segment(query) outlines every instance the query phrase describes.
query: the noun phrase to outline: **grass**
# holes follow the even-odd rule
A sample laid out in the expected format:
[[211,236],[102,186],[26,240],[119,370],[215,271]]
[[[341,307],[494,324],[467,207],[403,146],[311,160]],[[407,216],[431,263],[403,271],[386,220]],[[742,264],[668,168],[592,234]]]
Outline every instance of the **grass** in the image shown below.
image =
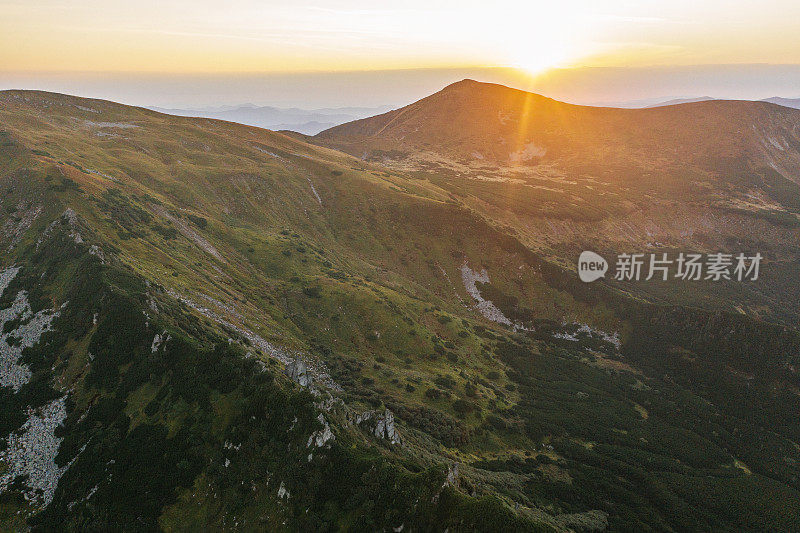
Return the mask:
[[[731,508],[729,523],[718,518],[726,490],[741,497],[766,487],[776,496],[796,493],[791,470],[777,477],[772,449],[796,458],[788,444],[794,435],[780,420],[793,404],[766,416],[771,382],[786,399],[790,376],[770,367],[740,409],[771,426],[769,437],[751,435],[736,445],[730,435],[745,429],[735,405],[708,391],[716,375],[671,358],[678,346],[695,361],[723,356],[735,373],[747,368],[747,353],[729,345],[721,355],[709,349],[731,325],[774,338],[767,326],[748,319],[712,322],[688,309],[673,318],[647,302],[658,301],[662,288],[628,297],[624,287],[581,285],[557,258],[535,254],[499,223],[509,215],[477,211],[474,197],[495,198],[485,187],[387,169],[271,132],[208,120],[175,117],[94,101],[106,121],[139,125],[99,138],[66,97],[40,93],[28,104],[2,107],[0,117],[8,133],[2,154],[3,213],[22,200],[40,202],[44,210],[6,261],[34,269],[23,281],[33,286],[31,300],[50,306],[82,299],[80,291],[67,292],[77,279],[86,284],[85,314],[64,319],[75,331],[62,334],[63,381],[75,384],[75,412],[89,409],[103,443],[98,453],[122,447],[138,462],[132,439],[149,435],[159,457],[193,457],[190,470],[168,470],[181,481],[157,509],[148,510],[150,523],[169,529],[229,526],[236,519],[265,528],[287,521],[314,529],[389,526],[375,515],[359,518],[368,501],[386,501],[385,486],[400,487],[390,518],[407,503],[442,488],[442,472],[427,471],[455,461],[463,463],[461,489],[440,493],[447,505],[415,515],[421,525],[441,511],[440,525],[458,517],[478,526],[481,511],[514,522],[526,513],[510,513],[515,505],[552,514],[604,510],[614,529],[684,527],[680,512],[706,526],[760,523]],[[246,374],[242,354],[254,348],[226,342],[239,336],[177,303],[167,291],[173,291],[286,349],[299,350],[325,364],[353,412],[389,407],[397,416],[406,447],[393,450],[331,415],[338,438],[326,464],[313,463],[295,477],[285,465],[308,465],[306,439],[317,423],[312,399],[293,389],[272,365],[262,381]],[[68,238],[65,261],[54,262],[51,248],[37,249],[38,236],[68,206],[77,212],[85,245],[97,244],[107,257],[97,287],[83,278],[94,255],[78,260]],[[479,315],[463,286],[459,269],[465,261],[473,269],[486,269],[492,281],[478,289],[508,316],[537,329],[530,333],[503,328]],[[604,331],[619,331],[628,350],[623,355],[590,340],[558,341],[550,334],[565,323],[586,323]],[[112,324],[88,325],[97,308],[116,313],[129,329],[131,347],[110,333]],[[705,475],[720,496],[714,505],[690,501],[686,488]],[[755,512],[786,526],[794,509],[758,499]],[[149,353],[153,335],[167,329],[181,343],[166,356]],[[230,469],[223,468],[227,439],[249,443]],[[89,429],[69,422],[70,450],[79,448]],[[297,499],[283,504],[275,499],[279,473]],[[519,198],[515,208],[556,197],[547,191]],[[656,318],[673,334],[661,337],[647,327]],[[735,460],[748,465],[753,480],[740,479]],[[303,430],[286,436],[295,413]],[[217,258],[198,243],[198,235],[220,252]],[[70,479],[77,493],[89,492],[79,479]],[[321,206],[308,185],[311,178],[323,201]],[[517,189],[496,192],[510,202]],[[340,500],[341,494],[357,494],[356,503]],[[313,480],[325,473],[331,488]],[[90,478],[96,465],[80,463]],[[90,351],[98,358],[83,372]],[[313,520],[304,516],[303,508],[314,508]],[[215,491],[230,508],[210,496]]]

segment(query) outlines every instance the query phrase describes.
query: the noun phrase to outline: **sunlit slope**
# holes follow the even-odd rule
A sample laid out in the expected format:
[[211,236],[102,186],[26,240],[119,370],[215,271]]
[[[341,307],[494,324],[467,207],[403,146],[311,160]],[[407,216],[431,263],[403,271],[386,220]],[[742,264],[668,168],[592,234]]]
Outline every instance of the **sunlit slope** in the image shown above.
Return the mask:
[[[596,220],[654,206],[658,202],[675,206],[684,203],[771,215],[788,224],[797,219],[791,214],[800,211],[800,111],[762,102],[738,101],[711,101],[648,109],[598,108],[572,105],[506,87],[465,80],[399,110],[332,128],[313,138],[316,143],[331,145],[368,160],[383,160],[396,166],[465,178],[479,198],[487,188],[485,202],[515,212],[524,211],[526,202],[529,210],[557,219]],[[492,192],[499,183],[505,190]],[[459,195],[474,193],[470,188]]]
[[[212,120],[172,117],[136,108],[45,93],[7,93],[2,118],[5,129],[24,155],[7,163],[21,174],[37,171],[53,186],[74,197],[72,208],[94,224],[133,266],[170,285],[215,282],[243,299],[255,296],[230,275],[283,279],[336,271],[372,279],[400,291],[460,308],[467,295],[461,281],[461,267],[466,261],[476,269],[525,252],[512,238],[498,239],[499,232],[452,200],[442,188],[399,172],[364,163],[339,152],[313,146],[273,132]],[[538,276],[537,272],[507,274],[499,268],[496,276]],[[22,220],[29,207],[13,205]]]
[[[791,529],[797,527],[797,378],[798,336],[794,330],[726,313],[657,305],[604,285],[584,285],[570,272],[545,260],[437,180],[371,163],[272,132],[217,121],[172,117],[121,105],[46,93],[0,92],[0,229],[1,269],[20,268],[0,301],[4,312],[24,290],[35,311],[60,312],[51,331],[21,357],[34,374],[17,396],[1,387],[4,412],[14,413],[2,431],[22,431],[29,412],[68,394],[59,467],[66,467],[51,504],[32,519],[43,528],[62,522],[112,528],[132,516],[165,529],[198,528],[383,529],[400,527],[427,529],[586,529]],[[297,357],[304,361],[320,396],[308,394],[281,374]],[[402,443],[358,417],[392,412]],[[0,521],[21,520],[15,510],[28,511],[21,479]],[[710,502],[692,496],[699,479],[714,497]],[[120,466],[109,480],[106,462],[135,465],[125,477]],[[266,366],[269,376],[252,378],[254,359]],[[15,320],[8,325],[9,343],[26,323]],[[326,441],[325,422],[336,439]]]
[[659,251],[760,252],[769,258],[773,279],[761,285],[718,287],[676,292],[653,286],[626,287],[650,299],[708,307],[726,306],[725,301],[745,303],[746,313],[790,322],[799,287],[795,282],[800,263],[800,112],[763,102],[713,101],[637,110],[576,106],[502,86],[465,80],[404,108],[386,114],[338,126],[313,137],[313,142],[342,149],[359,157],[401,169],[452,193],[454,198],[514,233],[525,245],[569,266],[584,248],[610,254]]
[[[337,126],[317,135],[317,140],[339,146],[356,155],[371,155],[370,150],[427,151],[453,156],[457,161],[501,164],[557,162],[565,166],[590,168],[599,163],[606,165],[608,173],[623,171],[624,167],[648,164],[655,173],[685,167],[715,171],[724,162],[734,163],[741,157],[758,166],[776,166],[777,170],[796,171],[800,168],[800,133],[797,129],[800,112],[763,102],[737,101],[712,101],[648,109],[599,108],[566,104],[543,96],[493,84],[464,80],[410,105],[385,114]],[[620,180],[634,179],[623,175]]]

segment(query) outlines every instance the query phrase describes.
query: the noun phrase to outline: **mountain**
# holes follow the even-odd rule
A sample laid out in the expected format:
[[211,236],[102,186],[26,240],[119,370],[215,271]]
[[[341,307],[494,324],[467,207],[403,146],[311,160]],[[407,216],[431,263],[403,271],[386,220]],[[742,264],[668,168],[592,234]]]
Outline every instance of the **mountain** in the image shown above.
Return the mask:
[[[347,143],[328,132],[312,140],[212,119],[173,116],[98,100],[32,91],[0,91],[0,424],[0,528],[11,530],[426,530],[477,531],[794,530],[800,528],[800,430],[797,425],[800,333],[780,316],[790,316],[796,227],[741,208],[723,224],[707,213],[704,242],[738,247],[734,230],[741,221],[769,247],[772,264],[760,282],[743,288],[699,282],[682,291],[717,295],[699,305],[664,302],[680,290],[664,285],[662,295],[635,291],[632,284],[579,282],[566,248],[534,239],[568,227],[594,228],[584,238],[596,244],[647,201],[666,216],[664,189],[633,188],[633,175],[613,183],[595,173],[593,187],[610,199],[630,189],[631,197],[589,214],[562,173],[577,166],[512,165],[500,170],[501,150],[480,137],[506,131],[488,123],[492,112],[517,97],[491,85],[499,103],[464,95],[433,97],[452,114],[452,124],[427,103],[348,127]],[[512,203],[522,184],[491,180],[521,169],[519,181],[540,170],[534,192],[546,193],[533,215]],[[683,199],[708,186],[724,192],[731,180],[705,181],[704,167],[685,167]],[[579,128],[582,109],[535,97],[537,109],[573,114],[541,121]],[[374,144],[369,162],[321,145],[323,141],[351,150],[352,138]],[[754,104],[743,112],[769,111],[776,132],[794,116],[771,104]],[[479,144],[487,155],[480,166],[452,159]],[[638,156],[666,148],[627,139]],[[563,130],[564,155],[575,151]],[[587,132],[601,127],[588,118]],[[793,163],[789,153],[775,165]]]
[[372,149],[404,151],[433,153],[462,162],[512,164],[551,163],[588,166],[601,164],[607,167],[634,166],[638,157],[650,163],[668,158],[672,164],[692,164],[711,169],[723,158],[750,157],[754,163],[765,165],[774,159],[791,166],[787,170],[797,171],[796,150],[786,151],[787,147],[795,148],[798,141],[792,127],[798,118],[798,112],[766,103],[745,101],[706,101],[687,106],[644,109],[597,108],[567,104],[538,95],[497,85],[465,80],[408,106],[376,116],[337,126],[317,135],[319,142],[340,147],[356,155],[369,157]]
[[210,107],[194,109],[169,109],[153,107],[155,111],[179,116],[213,118],[274,130],[290,130],[309,135],[313,135],[336,125],[366,117],[388,110],[389,106],[370,108],[349,107],[339,108],[328,108],[309,110],[294,108],[281,108],[266,106],[258,106],[251,104],[244,104],[239,106],[232,106]]
[[702,102],[706,101],[715,100],[711,97],[705,96],[704,97],[686,98],[671,99],[669,100],[648,105],[642,107],[658,107],[674,105],[678,105],[688,103]]
[[[649,108],[675,105],[716,100],[716,98],[706,96],[702,97],[680,98],[673,98],[665,100],[661,99],[650,99],[627,101],[615,101],[594,103],[588,104],[594,107],[609,107],[630,109],[635,108]],[[796,109],[800,109],[800,99],[795,99],[780,97],[773,97],[760,100],[762,102],[772,103]]]
[[[448,191],[455,201],[461,202],[500,226],[510,228],[524,245],[562,264],[573,264],[580,251],[589,249],[612,254],[641,251],[762,251],[769,254],[781,279],[790,279],[798,269],[800,194],[800,111],[761,102],[716,100],[648,109],[624,109],[585,107],[562,103],[542,96],[497,85],[465,80],[401,109],[332,128],[313,137],[311,141],[413,174]],[[646,283],[625,288],[649,298],[704,307],[714,306],[790,323],[799,318],[793,302],[800,295],[795,285],[776,279],[765,285],[719,284],[678,292]]]
[[715,99],[711,97],[662,97],[660,98],[651,98],[632,100],[625,100],[621,101],[617,100],[589,102],[585,102],[581,105],[596,107],[608,107],[628,109],[634,109],[655,107],[659,107],[667,105],[678,105],[684,103],[691,103],[699,101],[706,101]]
[[[646,108],[659,107],[716,100],[714,97],[703,96],[705,97],[683,98],[678,98],[666,100],[651,99],[645,100],[621,102],[606,102],[592,105],[598,107],[633,108]],[[761,101],[795,109],[800,109],[800,99],[795,99],[780,97],[772,97],[760,100]]]
[[796,99],[785,98],[781,97],[772,97],[763,100],[763,101],[787,107],[796,109],[800,109],[800,98]]

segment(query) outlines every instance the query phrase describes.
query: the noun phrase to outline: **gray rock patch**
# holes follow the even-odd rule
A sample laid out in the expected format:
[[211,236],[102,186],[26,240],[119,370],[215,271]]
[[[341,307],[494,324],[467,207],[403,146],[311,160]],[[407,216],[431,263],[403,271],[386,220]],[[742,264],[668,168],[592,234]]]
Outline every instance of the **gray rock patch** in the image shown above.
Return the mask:
[[31,412],[28,419],[19,431],[9,435],[7,449],[0,453],[0,462],[5,462],[9,470],[0,476],[0,493],[5,492],[12,481],[20,476],[26,476],[25,485],[29,488],[25,492],[25,499],[36,505],[47,506],[51,502],[59,480],[69,465],[59,468],[54,461],[62,439],[55,436],[55,431],[66,418],[65,396]]

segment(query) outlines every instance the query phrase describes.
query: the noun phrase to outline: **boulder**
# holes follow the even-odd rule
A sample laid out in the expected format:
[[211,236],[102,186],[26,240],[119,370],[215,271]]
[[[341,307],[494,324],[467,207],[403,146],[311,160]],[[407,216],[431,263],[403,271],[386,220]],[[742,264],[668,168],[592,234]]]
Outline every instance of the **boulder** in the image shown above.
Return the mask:
[[299,357],[295,357],[286,367],[285,374],[302,387],[306,387],[311,384],[312,380],[305,362]]
[[367,411],[356,417],[356,425],[363,426],[368,426],[370,430],[376,437],[390,441],[391,444],[402,444],[402,440],[396,427],[393,414],[388,408],[382,414],[372,410]]
[[331,441],[335,440],[335,437],[331,430],[329,425],[322,414],[320,414],[317,419],[323,424],[323,428],[312,433],[308,440],[307,447],[311,447],[313,443],[317,447],[322,447],[326,445]]

